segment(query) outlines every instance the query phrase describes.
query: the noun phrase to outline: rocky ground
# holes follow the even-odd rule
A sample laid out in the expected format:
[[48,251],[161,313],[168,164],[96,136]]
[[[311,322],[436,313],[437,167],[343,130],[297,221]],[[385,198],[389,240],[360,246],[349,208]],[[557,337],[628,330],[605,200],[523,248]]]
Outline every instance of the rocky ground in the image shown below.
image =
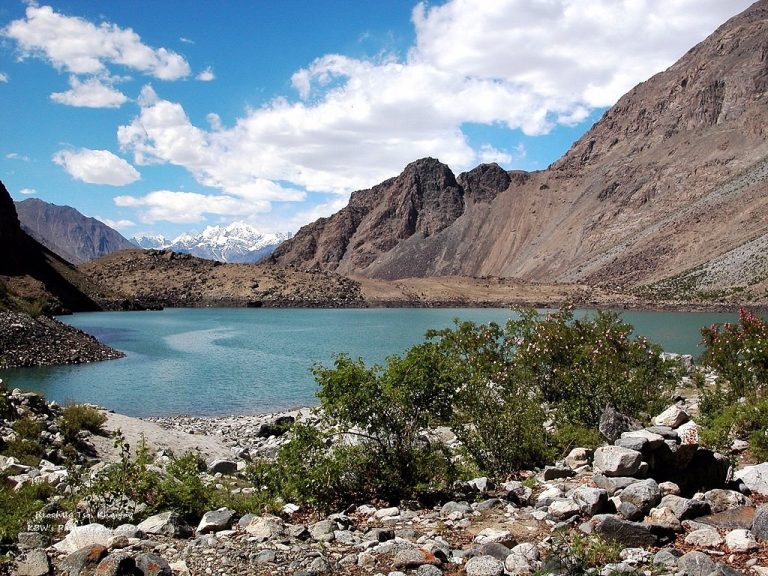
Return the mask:
[[[32,525],[18,537],[18,545],[5,569],[21,576],[53,574],[178,574],[231,576],[253,574],[319,575],[323,574],[444,575],[560,574],[577,573],[581,564],[573,539],[598,534],[620,545],[620,557],[594,571],[598,574],[768,575],[768,467],[768,463],[747,466],[733,473],[729,459],[699,446],[695,400],[681,400],[656,418],[652,427],[639,428],[620,414],[606,410],[600,429],[609,442],[595,451],[576,448],[563,460],[541,470],[522,471],[517,479],[495,483],[483,477],[455,485],[452,496],[432,507],[374,502],[324,515],[287,504],[279,515],[249,514],[239,517],[231,509],[210,510],[196,526],[187,526],[170,511],[111,529],[95,523],[77,525],[76,518],[49,505],[41,514],[60,517],[61,529],[51,540]],[[200,446],[208,461],[205,482],[226,485],[256,456],[270,456],[287,439],[286,426],[294,420],[319,425],[318,412],[307,409],[281,414],[213,418],[177,417],[143,421],[112,414],[109,426],[143,433],[159,470],[167,460],[168,451]],[[35,469],[6,458],[0,458],[0,472],[14,485],[44,481],[65,492],[70,469],[45,461]],[[8,396],[16,412],[35,415],[49,427],[45,432],[55,441],[55,405],[46,404],[39,396],[15,391]],[[110,458],[93,438],[86,441],[98,461]],[[438,430],[449,443],[456,441],[448,429]],[[5,426],[1,433],[6,440],[14,432]],[[736,443],[733,456],[744,447]]]
[[34,318],[26,314],[14,312],[0,312],[0,367],[9,368],[83,363],[124,357],[123,353],[102,344],[93,337],[81,331],[45,316]]

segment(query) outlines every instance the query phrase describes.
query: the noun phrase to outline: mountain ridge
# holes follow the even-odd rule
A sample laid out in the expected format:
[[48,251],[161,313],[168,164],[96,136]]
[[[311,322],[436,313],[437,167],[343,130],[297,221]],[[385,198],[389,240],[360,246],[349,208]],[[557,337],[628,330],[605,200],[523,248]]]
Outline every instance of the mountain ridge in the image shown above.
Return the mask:
[[[665,71],[640,84],[623,96],[565,155],[545,170],[515,175],[503,190],[503,178],[474,200],[466,193],[471,177],[455,178],[464,207],[458,214],[442,205],[442,216],[451,215],[450,221],[427,234],[408,226],[422,215],[400,211],[414,181],[406,176],[411,167],[448,175],[429,158],[409,165],[401,175],[352,196],[348,206],[332,216],[306,226],[273,253],[272,262],[391,280],[415,276],[495,276],[545,282],[579,282],[625,289],[646,289],[710,262],[768,235],[768,200],[760,192],[766,184],[768,105],[768,2],[762,0],[724,24]],[[765,284],[758,273],[747,278],[725,277],[718,288],[733,289],[746,285],[760,293]],[[444,190],[430,190],[429,197],[439,198],[452,187],[449,183]],[[420,209],[432,214],[435,207],[424,205]],[[502,168],[486,168],[501,177]]]

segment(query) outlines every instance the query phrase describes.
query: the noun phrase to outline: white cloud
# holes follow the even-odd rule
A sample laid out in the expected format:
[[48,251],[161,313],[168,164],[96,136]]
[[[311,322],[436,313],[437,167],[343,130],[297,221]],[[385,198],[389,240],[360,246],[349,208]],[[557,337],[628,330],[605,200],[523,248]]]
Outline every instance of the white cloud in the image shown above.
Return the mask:
[[123,159],[106,150],[99,150],[81,149],[77,151],[62,150],[53,155],[53,161],[64,168],[66,172],[75,179],[88,183],[116,186],[123,186],[134,182],[140,179],[140,175],[136,169]]
[[489,144],[483,144],[480,149],[479,160],[483,163],[496,163],[506,165],[512,162],[513,156],[508,152],[499,150]]
[[7,74],[5,73],[0,72],[0,82],[4,83],[8,83],[9,79]]
[[51,99],[61,104],[78,107],[99,108],[118,108],[128,100],[125,95],[108,84],[110,79],[103,80],[94,76],[82,82],[75,75],[69,77],[70,90],[65,92],[51,94]]
[[20,194],[25,195],[32,195],[37,194],[37,190],[32,188],[22,188],[19,192]]
[[114,229],[119,230],[136,226],[136,225],[133,221],[126,219],[114,220],[107,218],[96,216],[96,219],[100,221],[110,227]]
[[199,73],[196,77],[197,80],[207,82],[211,81],[215,79],[215,74],[210,66],[204,70]]
[[192,40],[188,38],[184,37],[180,37],[179,40],[183,43],[190,44],[194,44],[196,43]]
[[104,74],[107,64],[120,65],[165,80],[175,80],[190,75],[190,67],[184,57],[166,48],[151,48],[142,42],[140,36],[131,29],[104,22],[98,26],[82,18],[67,16],[57,12],[51,7],[32,4],[27,6],[25,18],[13,21],[2,30],[3,35],[17,41],[21,57],[37,57],[47,60],[58,69],[81,75]]
[[269,211],[271,205],[266,201],[253,201],[226,195],[208,195],[192,192],[186,192],[159,190],[150,193],[142,197],[124,196],[118,196],[114,198],[115,204],[120,207],[135,208],[139,210],[142,222],[153,223],[160,220],[175,223],[197,223],[205,220],[204,215],[208,214],[220,216],[249,217],[256,213]]
[[7,159],[24,161],[25,162],[30,162],[31,160],[32,159],[28,156],[24,155],[14,152],[13,152],[5,154]]

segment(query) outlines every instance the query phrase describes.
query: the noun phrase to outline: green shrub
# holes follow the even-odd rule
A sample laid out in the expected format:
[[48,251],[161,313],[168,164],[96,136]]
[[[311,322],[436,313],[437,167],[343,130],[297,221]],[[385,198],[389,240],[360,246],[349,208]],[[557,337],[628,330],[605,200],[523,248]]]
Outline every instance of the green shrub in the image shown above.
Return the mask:
[[45,450],[43,446],[40,442],[40,435],[43,429],[41,424],[29,417],[25,416],[16,420],[12,427],[15,433],[16,438],[8,443],[3,451],[4,455],[15,457],[22,463],[33,466],[37,466],[40,460],[45,454]]
[[607,540],[597,534],[585,535],[575,532],[571,532],[564,530],[559,530],[553,533],[552,549],[548,557],[550,563],[559,565],[558,572],[570,575],[581,575],[590,574],[610,563],[620,562],[620,553],[623,547],[616,543]]
[[89,406],[75,404],[71,404],[64,407],[58,423],[61,431],[67,441],[72,442],[76,441],[80,431],[86,430],[96,434],[99,434],[103,432],[102,426],[107,420],[106,416],[99,410]]
[[12,488],[0,476],[0,543],[8,543],[15,540],[19,532],[27,531],[31,523],[38,524],[34,519],[37,512],[43,507],[54,492],[50,485],[44,483],[38,484],[27,484],[17,491]]
[[160,497],[156,508],[176,510],[185,520],[192,522],[199,520],[205,512],[212,508],[216,499],[215,489],[206,485],[199,474],[205,470],[205,463],[199,454],[189,452],[179,457],[172,457],[171,461],[166,468],[166,477],[160,482],[159,489]]

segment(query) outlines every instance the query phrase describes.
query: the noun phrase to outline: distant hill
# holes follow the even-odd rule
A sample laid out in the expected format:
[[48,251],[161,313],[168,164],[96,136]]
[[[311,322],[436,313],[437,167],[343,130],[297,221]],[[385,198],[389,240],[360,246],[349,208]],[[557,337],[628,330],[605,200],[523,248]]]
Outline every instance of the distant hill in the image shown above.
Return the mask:
[[516,278],[535,282],[580,283],[612,289],[632,290],[663,297],[716,297],[730,293],[742,301],[768,299],[768,110],[768,0],[762,0],[730,20],[668,69],[641,83],[621,98],[562,158],[542,172],[508,172],[495,165],[483,165],[457,176],[435,159],[421,159],[407,166],[403,173],[372,188],[353,193],[347,206],[336,214],[307,225],[272,254],[273,263],[382,279],[448,276]]
[[201,258],[231,263],[255,263],[272,253],[281,243],[291,237],[291,233],[262,233],[253,227],[243,222],[235,222],[225,227],[211,225],[201,232],[183,234],[171,241],[162,236],[144,236],[134,237],[130,240],[140,248],[166,250],[193,255]]
[[[0,181],[0,280],[4,293],[6,287],[18,297],[30,300],[42,299],[48,302],[48,312],[77,311],[89,311],[103,309],[94,296],[100,292],[92,282],[69,263],[42,245],[22,230],[13,201],[4,185]],[[4,305],[8,306],[7,299]]]
[[55,205],[35,198],[31,198],[15,203],[16,209],[22,229],[39,242],[66,260],[76,265],[119,250],[134,248],[132,243],[115,230],[98,220],[85,216],[72,207]]

